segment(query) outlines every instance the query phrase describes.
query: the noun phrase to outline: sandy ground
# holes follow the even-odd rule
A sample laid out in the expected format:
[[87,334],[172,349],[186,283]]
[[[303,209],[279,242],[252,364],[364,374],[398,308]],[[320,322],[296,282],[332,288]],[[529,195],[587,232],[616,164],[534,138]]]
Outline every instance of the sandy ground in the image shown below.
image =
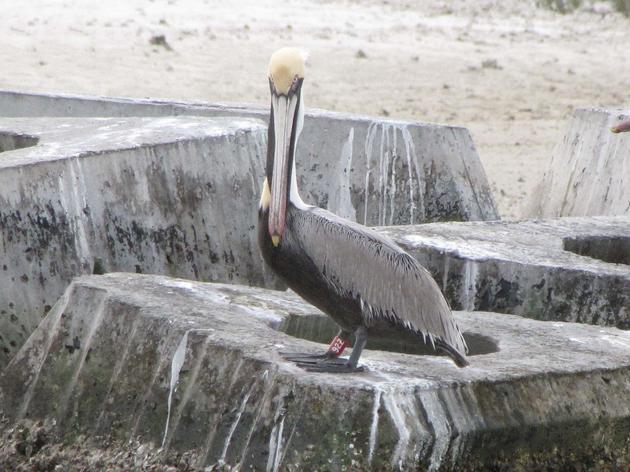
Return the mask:
[[[471,130],[503,216],[518,217],[541,176],[572,109],[581,106],[630,106],[630,20],[612,12],[607,4],[599,4],[566,16],[538,9],[528,0],[431,2],[427,0],[342,1],[338,0],[250,0],[238,2],[203,0],[2,0],[0,7],[0,89],[125,96],[267,103],[266,61],[275,48],[295,44],[311,52],[305,94],[307,106],[398,118],[465,125]],[[165,42],[150,39],[163,34]]]

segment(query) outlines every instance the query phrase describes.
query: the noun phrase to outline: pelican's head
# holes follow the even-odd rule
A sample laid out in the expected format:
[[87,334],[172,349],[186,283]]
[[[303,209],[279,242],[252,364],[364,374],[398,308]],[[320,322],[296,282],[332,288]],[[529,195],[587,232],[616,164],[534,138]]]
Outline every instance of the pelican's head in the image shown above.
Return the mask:
[[266,175],[271,184],[269,199],[269,220],[268,229],[274,246],[279,246],[284,233],[287,201],[291,190],[289,181],[292,177],[294,156],[297,139],[301,131],[303,122],[303,108],[301,90],[305,74],[305,56],[303,52],[295,48],[282,48],[273,54],[269,63],[268,74],[271,96],[271,108],[268,139],[268,153]]
[[614,133],[629,132],[630,130],[630,120],[627,120],[611,128],[611,131]]
[[298,93],[305,75],[305,53],[297,48],[286,47],[278,50],[271,56],[268,68],[268,75],[272,94],[287,95]]

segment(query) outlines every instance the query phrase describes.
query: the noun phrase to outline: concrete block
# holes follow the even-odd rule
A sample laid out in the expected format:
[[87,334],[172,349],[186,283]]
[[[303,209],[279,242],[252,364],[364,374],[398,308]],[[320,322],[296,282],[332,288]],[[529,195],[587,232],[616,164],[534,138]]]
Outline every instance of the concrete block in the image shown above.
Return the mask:
[[443,223],[380,229],[392,237],[430,270],[454,309],[479,310],[515,314],[543,320],[570,321],[630,328],[630,216],[614,217],[584,217],[502,222]]
[[[298,171],[303,198],[310,203],[330,210],[340,215],[369,225],[404,224],[439,221],[495,220],[499,218],[485,174],[468,130],[458,127],[380,119],[312,109],[306,112],[304,130],[298,146]],[[243,104],[222,104],[87,97],[63,95],[29,94],[0,90],[0,116],[48,116],[67,117],[196,115],[201,116],[244,116],[268,120],[268,108]]]
[[528,212],[531,217],[583,216],[610,215],[630,215],[630,134],[612,134],[610,128],[621,120],[630,118],[630,110],[577,109],[569,121],[563,140],[554,150],[550,165],[537,189],[533,194]]
[[24,418],[55,420],[65,442],[81,441],[81,434],[100,435],[123,441],[133,438],[150,445],[176,451],[191,451],[199,468],[210,465],[234,466],[241,470],[463,470],[572,468],[613,458],[613,465],[629,462],[627,440],[630,423],[630,333],[613,328],[555,322],[542,322],[514,316],[479,312],[455,314],[471,346],[470,367],[459,370],[449,359],[416,351],[388,352],[369,342],[362,358],[369,371],[352,375],[310,374],[281,359],[279,350],[319,352],[327,346],[314,342],[335,332],[327,319],[291,294],[230,285],[204,284],[149,275],[110,274],[77,278],[0,377],[0,403],[9,425]]
[[26,339],[75,275],[121,270],[165,274],[201,280],[248,283],[274,287],[273,278],[266,271],[259,253],[254,229],[266,146],[266,128],[258,119],[166,117],[162,118],[80,118],[0,119],[0,145],[5,151],[0,155],[0,365],[5,365],[10,356]]

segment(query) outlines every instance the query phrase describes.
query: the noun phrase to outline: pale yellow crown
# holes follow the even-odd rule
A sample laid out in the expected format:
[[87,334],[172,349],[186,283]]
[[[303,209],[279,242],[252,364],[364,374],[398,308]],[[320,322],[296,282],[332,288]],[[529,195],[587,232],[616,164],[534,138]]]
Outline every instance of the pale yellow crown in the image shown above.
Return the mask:
[[278,93],[286,95],[289,91],[294,78],[304,78],[305,70],[305,54],[297,48],[286,47],[276,51],[271,57],[268,69],[268,75]]

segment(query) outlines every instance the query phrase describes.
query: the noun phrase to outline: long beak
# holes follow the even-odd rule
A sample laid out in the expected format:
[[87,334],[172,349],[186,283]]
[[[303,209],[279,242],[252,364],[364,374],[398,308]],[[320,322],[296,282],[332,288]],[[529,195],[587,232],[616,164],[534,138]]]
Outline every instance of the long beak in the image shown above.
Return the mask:
[[291,162],[291,144],[294,132],[294,120],[297,109],[299,94],[281,95],[272,94],[274,146],[274,152],[273,171],[271,187],[271,198],[269,218],[269,232],[274,246],[278,246],[283,238],[285,227],[286,209],[289,184],[289,170]]
[[630,119],[626,121],[621,123],[611,128],[612,133],[617,133],[626,132],[630,131]]

